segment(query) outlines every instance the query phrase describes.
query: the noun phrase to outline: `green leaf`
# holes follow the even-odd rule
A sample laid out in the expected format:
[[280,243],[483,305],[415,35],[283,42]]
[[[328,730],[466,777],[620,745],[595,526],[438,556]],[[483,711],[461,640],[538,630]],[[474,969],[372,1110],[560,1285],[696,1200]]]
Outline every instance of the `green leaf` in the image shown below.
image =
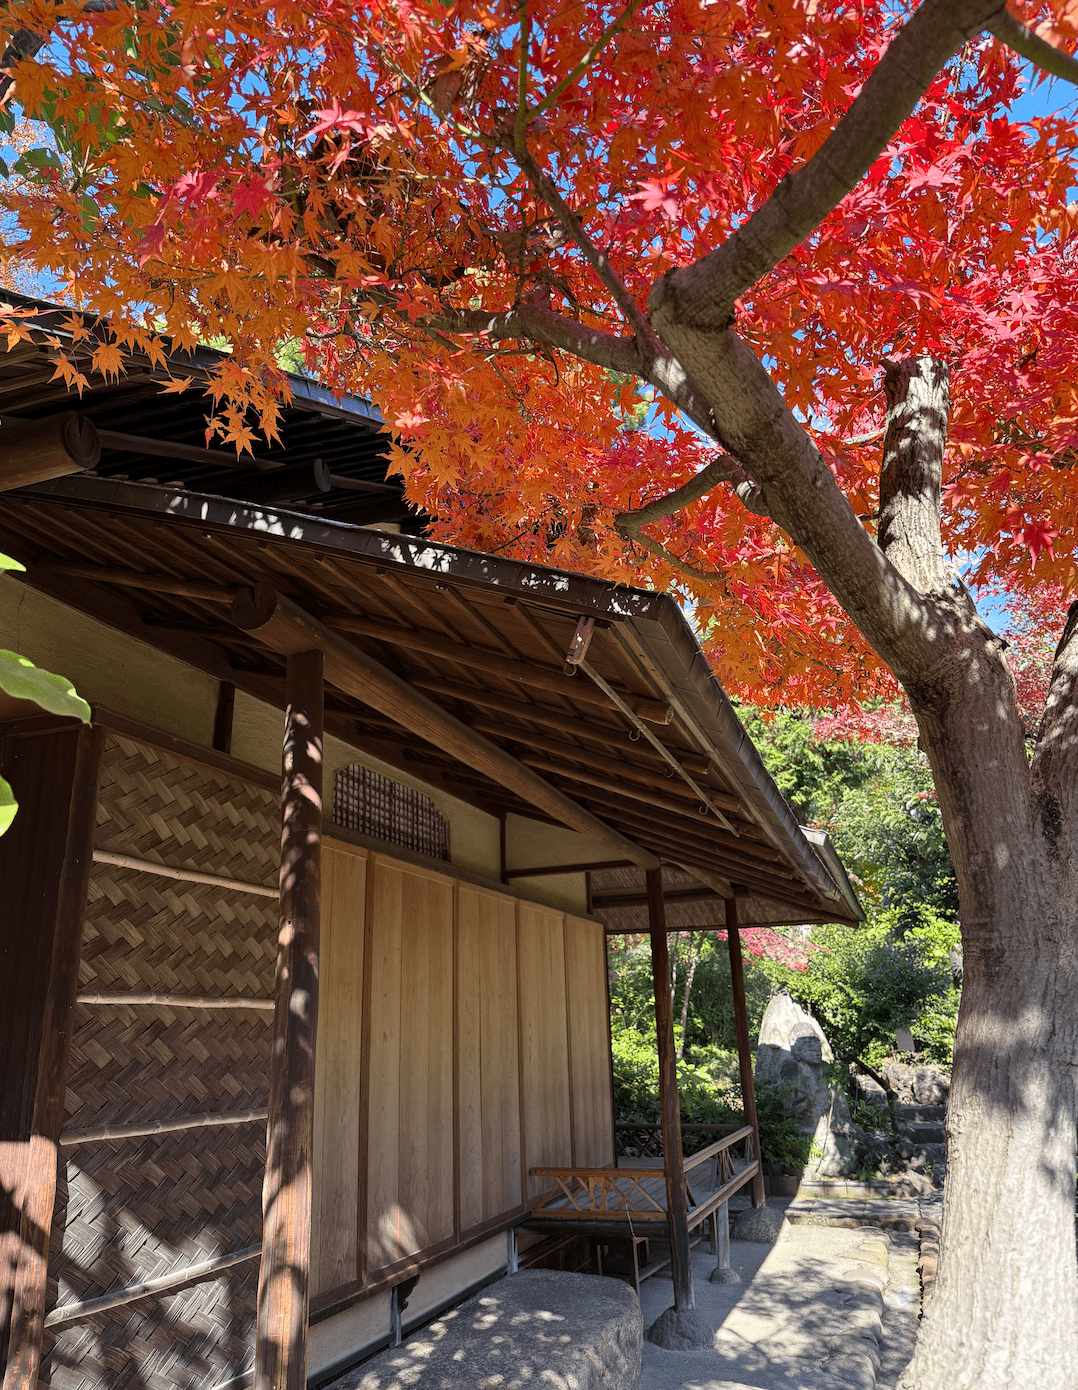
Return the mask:
[[58,155],[52,150],[41,148],[35,148],[27,151],[18,159],[13,167],[16,174],[25,176],[45,168],[53,168],[59,170],[63,168],[62,162]]
[[0,648],[0,687],[14,698],[31,700],[53,714],[77,718],[86,724],[91,720],[90,706],[77,693],[68,679],[36,667],[29,659]]
[[25,572],[25,566],[13,558],[1,553],[0,554],[0,571],[14,571]]
[[18,808],[11,786],[4,778],[0,777],[0,835],[4,834],[10,826]]

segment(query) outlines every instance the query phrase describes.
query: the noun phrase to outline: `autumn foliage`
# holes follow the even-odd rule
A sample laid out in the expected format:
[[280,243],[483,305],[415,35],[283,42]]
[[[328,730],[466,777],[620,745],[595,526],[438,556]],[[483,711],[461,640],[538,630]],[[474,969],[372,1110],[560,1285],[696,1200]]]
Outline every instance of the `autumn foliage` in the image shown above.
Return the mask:
[[[908,14],[889,0],[822,5],[816,0],[632,0],[625,10],[591,0],[480,3],[211,0],[85,6],[81,0],[12,0],[4,24],[45,38],[35,57],[9,60],[8,113],[39,123],[40,147],[21,153],[0,193],[7,267],[63,284],[72,303],[107,315],[112,336],[86,338],[56,368],[77,386],[89,369],[121,373],[132,355],[224,337],[234,349],[219,371],[211,430],[245,448],[273,435],[278,402],[288,389],[274,356],[283,339],[301,342],[310,371],[335,387],[377,399],[402,446],[394,455],[412,498],[437,516],[436,535],[480,548],[676,589],[692,607],[720,675],[731,692],[821,706],[894,695],[892,679],[799,553],[769,519],[746,512],[728,482],[627,542],[613,519],[685,482],[715,457],[715,446],[660,392],[572,352],[580,334],[630,332],[657,277],[710,251],[823,143]],[[1021,89],[1018,60],[984,34],[945,68],[866,177],[819,228],[740,300],[737,326],[815,438],[866,528],[875,526],[882,414],[880,359],[929,351],[952,364],[952,412],[945,480],[944,543],[971,583],[1003,585],[1040,633],[1038,594],[1074,592],[1078,552],[1075,207],[1067,201],[1078,153],[1074,124],[1057,117],[1018,124],[1006,111]],[[1075,36],[1064,15],[1037,9],[1022,14],[1067,48]]]

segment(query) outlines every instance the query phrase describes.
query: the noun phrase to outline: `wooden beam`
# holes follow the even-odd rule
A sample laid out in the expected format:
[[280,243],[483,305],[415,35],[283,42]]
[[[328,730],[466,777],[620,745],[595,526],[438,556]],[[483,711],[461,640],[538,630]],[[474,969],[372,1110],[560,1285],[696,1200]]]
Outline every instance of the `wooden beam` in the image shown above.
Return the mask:
[[[671,828],[660,822],[650,821],[643,811],[638,812],[634,802],[632,811],[613,805],[604,797],[595,798],[586,793],[581,799],[592,801],[612,822],[623,825],[627,833],[640,836],[659,849],[664,859],[690,862],[715,869],[728,878],[733,875],[734,880],[764,886],[790,876],[780,871],[773,879],[771,865],[751,864],[736,853],[715,845],[704,838]],[[729,883],[717,890],[723,898],[730,896]],[[694,876],[711,887],[710,880],[694,871]]]
[[266,584],[241,592],[232,607],[232,617],[237,626],[256,635],[271,649],[288,654],[317,647],[324,654],[327,681],[345,693],[353,696],[507,789],[570,828],[594,839],[646,869],[658,864],[657,857],[625,837],[493,743],[474,732],[383,665],[342,638]]
[[[77,988],[82,931],[91,867],[98,783],[105,738],[104,730],[86,726],[61,734],[28,740],[30,757],[15,763],[25,771],[37,763],[67,785],[67,814],[57,817],[57,785],[25,783],[14,771],[12,775],[22,806],[3,844],[18,866],[6,879],[4,930],[26,938],[38,957],[35,975],[43,972],[47,985],[38,998],[29,980],[14,978],[13,960],[28,953],[8,948],[4,955],[7,983],[21,989],[22,996],[5,1010],[16,1030],[35,1032],[23,1011],[41,1009],[36,1058],[22,1043],[23,1065],[17,1069],[9,1056],[4,1058],[4,1105],[0,1107],[0,1142],[0,1149],[23,1151],[15,1255],[2,1275],[13,1274],[4,1390],[34,1390],[39,1370],[44,1327],[49,1249],[57,1181],[58,1143],[65,1112],[65,1082]],[[27,1091],[31,1081],[29,1124],[9,1104],[12,1092]],[[62,858],[45,883],[40,876],[57,850]],[[14,887],[25,879],[25,893]]]
[[765,1198],[758,1118],[756,1109],[753,1078],[753,1065],[744,982],[743,961],[739,935],[737,905],[736,899],[732,898],[726,901],[726,916],[737,1044],[745,1121],[753,1128],[756,1157],[761,1161],[753,1180],[752,1193],[753,1207],[762,1207],[765,1203]]
[[382,482],[369,481],[335,473],[327,473],[327,480],[331,488],[366,494],[372,496],[393,496],[402,500],[402,487],[398,487]]
[[212,745],[214,749],[227,754],[231,752],[236,687],[233,681],[220,681],[219,683],[212,738]]
[[134,570],[104,568],[87,564],[60,562],[52,562],[32,566],[31,572],[35,580],[66,579],[77,579],[138,589],[144,591],[225,604],[230,604],[235,597],[237,589],[214,584],[164,575],[142,573]]
[[[536,734],[532,731],[513,727],[496,721],[479,719],[471,722],[477,732],[519,743],[537,752],[546,752],[559,759],[577,761],[598,772],[635,782],[691,804],[698,804],[697,799],[689,787],[674,776],[653,767],[643,766],[637,761],[630,763],[598,753],[593,750]],[[708,786],[706,790],[717,805],[736,814],[742,810],[737,798]],[[647,743],[630,745],[635,760],[642,746],[656,756]],[[568,725],[562,717],[560,728],[563,733],[576,733],[575,723]],[[526,718],[525,708],[518,707],[518,712]]]
[[633,861],[622,859],[617,860],[595,861],[557,865],[545,865],[528,868],[517,868],[503,871],[501,876],[503,881],[515,878],[543,876],[550,876],[626,867],[633,867]]
[[[411,681],[418,689],[446,698],[497,711],[566,734],[568,726],[567,712],[526,702],[513,696],[476,687],[417,676]],[[607,754],[612,752],[635,759],[659,759],[659,754],[644,741],[630,739],[621,726],[617,727],[592,724],[580,719],[572,719],[571,726],[573,736],[599,743]],[[685,769],[700,776],[706,775],[710,766],[710,760],[693,751],[667,745],[668,749]],[[502,732],[505,737],[527,737],[527,732],[504,726]]]
[[280,910],[265,1177],[263,1189],[263,1243],[258,1290],[254,1390],[306,1390],[310,1285],[311,1188],[319,957],[323,743],[323,654],[316,648],[289,653],[286,686],[287,701],[282,762],[282,826],[280,880]]
[[661,866],[646,873],[659,1072],[660,1109],[674,1306],[678,1311],[695,1309],[695,1302],[691,1267],[684,1165],[682,1146],[670,977],[670,963],[666,928]]
[[[646,810],[635,801],[601,790],[593,790],[585,783],[577,794],[598,805],[609,808],[623,818],[638,821],[657,830],[666,829],[679,837],[683,835],[702,848],[727,852],[727,856],[767,872],[780,860],[777,852],[746,835],[734,837],[721,829],[713,815],[703,816],[682,810],[679,815],[654,806]],[[776,869],[777,877],[792,878],[793,874],[783,865]],[[567,772],[564,777],[571,779],[571,773]]]
[[72,412],[65,412],[40,420],[6,424],[0,428],[0,491],[12,490],[96,467],[100,457],[100,442],[93,424]]
[[[670,795],[651,787],[646,787],[628,782],[620,782],[585,768],[569,766],[564,760],[556,760],[536,754],[524,753],[520,759],[528,765],[567,779],[575,780],[611,793],[667,810],[678,816],[693,816],[699,804],[678,796]],[[722,809],[737,812],[741,807],[735,799],[717,793],[711,799]]]
[[[343,612],[329,612],[322,615],[323,621],[333,628],[451,661],[463,667],[483,672],[514,683],[546,691],[577,703],[608,710],[613,706],[603,692],[585,681],[564,675],[563,670],[551,664],[533,660],[517,660],[498,653],[452,641],[433,632],[409,629],[385,620]],[[665,702],[623,693],[622,698],[639,717],[655,724],[664,725],[670,722],[671,710]],[[571,716],[567,714],[563,716],[563,728]]]
[[[594,890],[592,901],[596,908],[609,908],[644,905],[650,902],[649,894],[626,890],[605,892]],[[664,900],[667,905],[715,900],[719,895],[711,888],[664,889]]]
[[253,470],[264,471],[280,469],[281,463],[227,451],[186,444],[181,442],[134,435],[107,429],[98,430],[101,447],[135,455],[162,457],[235,470]]

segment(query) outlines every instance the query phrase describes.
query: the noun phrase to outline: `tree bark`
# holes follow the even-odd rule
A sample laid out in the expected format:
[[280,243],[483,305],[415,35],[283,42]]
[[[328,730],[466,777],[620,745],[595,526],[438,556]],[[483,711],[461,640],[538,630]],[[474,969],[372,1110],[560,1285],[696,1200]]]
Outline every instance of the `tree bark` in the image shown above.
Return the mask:
[[[941,364],[922,358],[887,366],[888,423],[881,480],[880,543],[889,561],[937,607],[941,617],[935,660],[904,681],[932,769],[959,888],[965,977],[955,1046],[947,1124],[948,1160],[938,1280],[902,1390],[1029,1390],[1078,1382],[1078,1271],[1074,1227],[1078,1045],[1078,963],[1073,947],[1075,889],[1074,825],[1069,811],[1070,760],[1027,758],[1014,684],[999,642],[977,615],[969,595],[948,575],[939,535],[939,496],[947,405],[947,373]],[[1040,744],[1074,722],[1073,642],[1064,635]]]
[[677,1047],[676,1060],[681,1061],[684,1055],[690,1000],[695,973],[701,954],[704,937],[704,932],[689,933],[689,951],[686,963],[686,978],[682,1001],[680,1023],[680,1035]]
[[968,683],[983,687],[975,699],[952,698],[942,713],[916,698],[914,707],[934,771],[958,879],[965,973],[955,1048],[947,1124],[948,1160],[938,1280],[902,1390],[997,1390],[1073,1386],[1078,1380],[1078,1276],[1074,1223],[1076,1136],[1075,1069],[1078,1064],[1078,973],[1073,946],[1075,889],[1073,865],[1054,862],[1038,820],[1013,700],[1008,707],[1003,680],[986,680],[1003,662],[983,651],[969,654]]

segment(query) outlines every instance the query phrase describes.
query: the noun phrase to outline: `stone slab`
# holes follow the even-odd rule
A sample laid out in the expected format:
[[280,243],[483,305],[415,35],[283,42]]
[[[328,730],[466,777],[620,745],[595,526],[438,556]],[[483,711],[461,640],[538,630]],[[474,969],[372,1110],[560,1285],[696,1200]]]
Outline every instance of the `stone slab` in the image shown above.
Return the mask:
[[[730,1240],[730,1261],[743,1280],[742,1286],[724,1287],[707,1281],[716,1260],[699,1247],[692,1255],[697,1314],[715,1330],[711,1348],[677,1351],[645,1344],[640,1390],[872,1390],[882,1351],[882,1299],[880,1285],[887,1275],[878,1262],[880,1248],[890,1248],[878,1231],[788,1224],[774,1246]],[[648,1324],[670,1303],[670,1288],[652,1280],[642,1286],[641,1303]]]
[[643,1341],[640,1304],[631,1287],[617,1280],[567,1272],[523,1271],[497,1282],[428,1326],[334,1382],[327,1390],[536,1390],[638,1390]]

